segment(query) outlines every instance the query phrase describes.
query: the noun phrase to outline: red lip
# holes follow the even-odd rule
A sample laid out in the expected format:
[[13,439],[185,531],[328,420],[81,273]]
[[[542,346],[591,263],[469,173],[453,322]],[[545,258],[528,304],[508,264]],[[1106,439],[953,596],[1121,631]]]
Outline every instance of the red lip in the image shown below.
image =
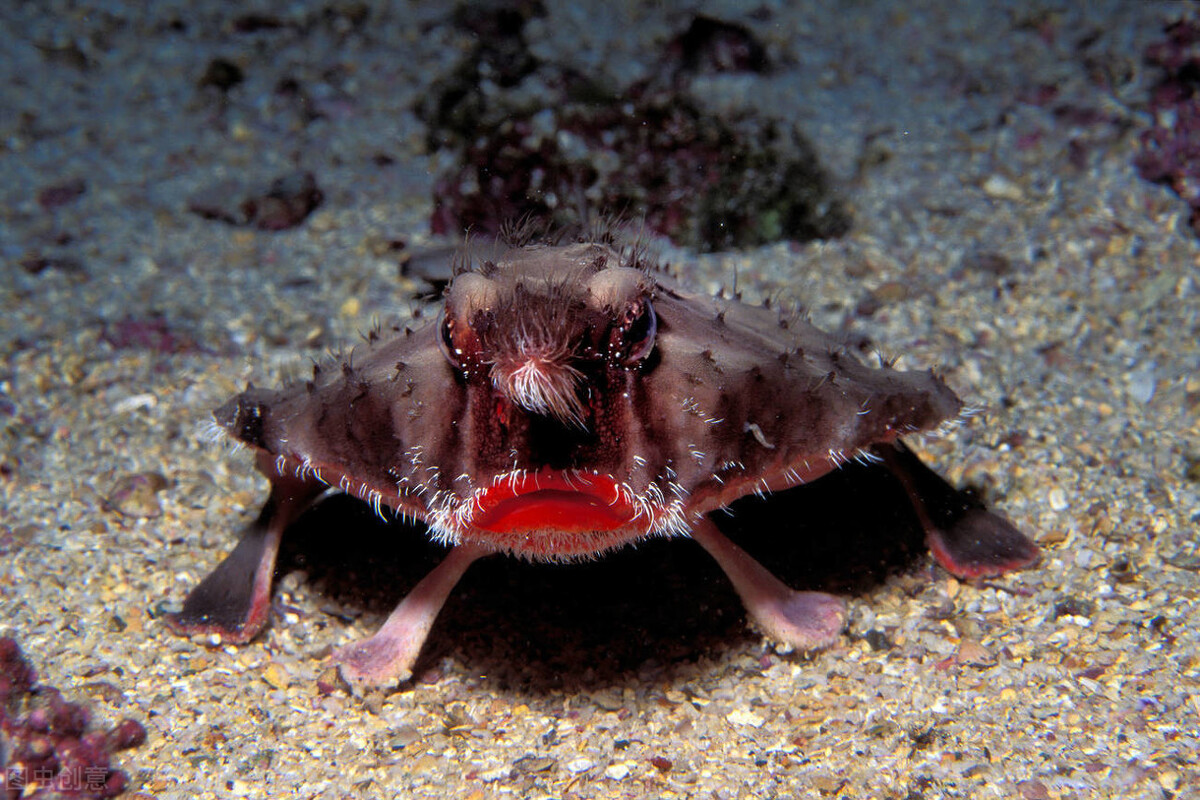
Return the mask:
[[509,534],[548,531],[559,533],[576,533],[609,531],[631,524],[637,513],[626,490],[621,489],[611,477],[591,474],[584,476],[545,471],[533,475],[506,477],[477,496],[475,500],[477,511],[472,520],[475,526],[486,531]]

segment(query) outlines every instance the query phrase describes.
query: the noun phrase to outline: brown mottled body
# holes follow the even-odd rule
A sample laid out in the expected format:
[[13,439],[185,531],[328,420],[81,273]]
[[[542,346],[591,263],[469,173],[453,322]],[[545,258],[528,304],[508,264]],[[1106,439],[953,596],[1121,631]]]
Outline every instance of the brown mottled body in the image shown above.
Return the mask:
[[885,461],[907,487],[937,559],[958,576],[988,575],[1029,564],[1038,549],[1002,518],[971,503],[919,462],[897,437],[931,429],[960,413],[960,400],[933,373],[867,367],[819,329],[766,308],[688,294],[641,260],[637,251],[604,241],[517,246],[453,278],[438,321],[368,343],[332,375],[320,370],[308,384],[276,390],[247,389],[215,413],[221,426],[259,452],[259,465],[274,487],[264,512],[229,558],[194,591],[172,623],[180,630],[218,632],[228,639],[246,642],[265,625],[273,563],[283,531],[329,485],[428,524],[432,537],[452,547],[449,557],[413,590],[374,637],[334,653],[344,677],[355,687],[388,685],[407,678],[429,627],[453,585],[475,558],[495,552],[556,561],[591,556],[648,536],[692,536],[723,566],[753,618],[771,637],[807,650],[834,640],[844,624],[843,603],[830,595],[790,590],[725,538],[705,515],[750,493],[780,490],[813,480],[855,457]]

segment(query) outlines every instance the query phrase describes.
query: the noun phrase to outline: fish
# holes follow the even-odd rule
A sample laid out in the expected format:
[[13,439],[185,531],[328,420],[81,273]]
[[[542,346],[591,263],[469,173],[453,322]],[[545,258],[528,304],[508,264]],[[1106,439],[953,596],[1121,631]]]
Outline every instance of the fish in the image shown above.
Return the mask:
[[768,638],[788,648],[812,652],[836,642],[846,625],[846,603],[837,596],[788,586],[722,533],[711,517],[743,497],[779,493],[814,481],[852,461],[880,463],[901,483],[937,563],[961,579],[995,576],[1037,563],[1040,548],[1008,520],[925,465],[903,440],[960,419],[965,405],[936,372],[902,370],[883,358],[874,366],[797,314],[688,290],[642,243],[606,229],[572,237],[509,230],[500,244],[458,259],[436,316],[418,325],[375,329],[348,356],[314,368],[312,379],[274,389],[249,387],[213,412],[217,425],[251,450],[271,489],[261,512],[226,558],[194,588],[167,622],[182,635],[208,634],[225,643],[248,643],[268,625],[275,560],[287,529],[324,494],[340,491],[361,499],[381,514],[420,524],[448,551],[369,638],[336,648],[331,655],[343,680],[357,693],[393,687],[409,679],[433,623],[455,585],[476,560],[499,553],[535,561],[577,562],[652,538],[694,540],[720,564],[753,622]]

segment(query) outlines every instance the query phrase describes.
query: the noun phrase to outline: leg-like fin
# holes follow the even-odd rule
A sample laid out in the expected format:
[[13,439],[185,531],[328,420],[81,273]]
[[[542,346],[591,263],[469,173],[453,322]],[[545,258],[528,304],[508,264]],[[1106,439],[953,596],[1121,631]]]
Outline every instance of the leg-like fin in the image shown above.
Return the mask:
[[827,646],[834,642],[845,626],[846,612],[843,601],[831,595],[818,592],[802,592],[791,589],[720,532],[712,521],[704,519],[695,526],[691,535],[720,565],[733,584],[751,619],[771,638],[802,650],[812,650]]
[[272,480],[271,493],[257,520],[247,527],[235,548],[187,597],[181,611],[167,616],[166,621],[173,630],[181,634],[217,633],[228,643],[247,643],[263,629],[268,621],[271,589],[276,559],[284,530],[296,520],[327,487],[320,482],[279,475],[260,458],[260,467]]
[[338,648],[332,655],[342,677],[356,691],[374,688],[387,688],[407,680],[434,621],[451,591],[471,564],[480,557],[490,554],[491,550],[475,545],[458,545],[452,549],[445,559],[416,585],[396,608],[377,632],[367,639]]
[[1001,515],[988,511],[973,494],[956,489],[923,463],[908,447],[898,441],[893,445],[881,445],[875,449],[903,486],[925,531],[928,545],[939,563],[955,576],[966,578],[989,577],[1028,566],[1037,561],[1040,549]]

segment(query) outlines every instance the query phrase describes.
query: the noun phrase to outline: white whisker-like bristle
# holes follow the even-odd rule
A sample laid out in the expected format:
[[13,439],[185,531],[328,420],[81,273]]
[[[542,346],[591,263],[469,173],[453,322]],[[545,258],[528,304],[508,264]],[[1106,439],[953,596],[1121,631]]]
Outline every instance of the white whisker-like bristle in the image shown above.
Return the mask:
[[513,366],[496,364],[492,369],[492,380],[497,389],[520,407],[533,413],[551,416],[563,422],[578,426],[583,426],[583,407],[578,394],[578,387],[583,375],[562,358],[533,354],[526,354]]

